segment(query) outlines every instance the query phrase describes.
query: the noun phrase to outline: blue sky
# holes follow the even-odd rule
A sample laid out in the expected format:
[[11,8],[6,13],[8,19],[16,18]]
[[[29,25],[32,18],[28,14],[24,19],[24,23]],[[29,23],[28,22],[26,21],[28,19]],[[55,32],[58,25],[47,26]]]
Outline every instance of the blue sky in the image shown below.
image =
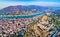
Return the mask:
[[0,0],[0,9],[4,8],[5,7],[9,6],[22,5],[34,5],[47,6],[51,6],[56,7],[60,7],[60,0]]
[[60,0],[0,0],[1,1],[14,1],[12,2],[16,1],[19,2],[17,1],[25,2],[29,2],[34,1],[32,2],[40,1],[51,2],[60,2]]

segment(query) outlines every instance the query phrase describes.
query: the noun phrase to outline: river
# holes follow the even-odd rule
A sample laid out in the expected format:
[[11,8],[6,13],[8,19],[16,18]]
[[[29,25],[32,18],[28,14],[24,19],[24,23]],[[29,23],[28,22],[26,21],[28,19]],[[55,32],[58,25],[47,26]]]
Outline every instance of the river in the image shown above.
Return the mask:
[[30,15],[23,16],[19,15],[0,15],[0,19],[5,18],[9,18],[7,19],[13,18],[11,19],[16,18],[32,18],[37,16],[41,16],[47,13],[45,12],[39,12],[41,13]]

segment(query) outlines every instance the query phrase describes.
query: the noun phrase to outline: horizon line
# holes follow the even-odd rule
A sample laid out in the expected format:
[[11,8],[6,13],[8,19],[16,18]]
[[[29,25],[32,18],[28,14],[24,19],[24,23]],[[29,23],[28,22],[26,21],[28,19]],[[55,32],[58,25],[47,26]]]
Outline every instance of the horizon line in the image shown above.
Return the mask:
[[48,6],[55,7],[60,7],[60,3],[56,2],[3,2],[5,3],[1,2],[0,1],[1,5],[0,3],[0,9],[10,6],[14,6],[21,5],[25,6],[32,5],[44,6]]

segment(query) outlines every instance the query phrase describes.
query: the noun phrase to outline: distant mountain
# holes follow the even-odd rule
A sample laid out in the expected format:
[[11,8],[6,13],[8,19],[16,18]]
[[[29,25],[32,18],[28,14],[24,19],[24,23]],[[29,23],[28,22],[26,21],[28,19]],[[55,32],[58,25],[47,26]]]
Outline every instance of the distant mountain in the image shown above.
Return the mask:
[[34,13],[33,9],[34,11],[34,8],[36,13],[38,11],[43,11],[47,9],[48,9],[48,7],[38,6],[33,5],[25,6],[19,5],[17,6],[9,6],[0,10],[0,15],[10,15],[8,14],[14,15],[23,13],[27,11],[30,12],[28,11],[33,11]]

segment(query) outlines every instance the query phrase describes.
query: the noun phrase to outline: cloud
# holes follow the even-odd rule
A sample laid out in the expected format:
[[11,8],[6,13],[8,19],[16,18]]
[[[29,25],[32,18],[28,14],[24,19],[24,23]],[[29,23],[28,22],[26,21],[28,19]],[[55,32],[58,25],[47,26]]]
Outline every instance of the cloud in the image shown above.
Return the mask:
[[58,2],[3,2],[5,3],[1,2],[0,3],[0,9],[10,6],[22,5],[35,5],[46,6],[59,6],[60,8],[60,3]]

